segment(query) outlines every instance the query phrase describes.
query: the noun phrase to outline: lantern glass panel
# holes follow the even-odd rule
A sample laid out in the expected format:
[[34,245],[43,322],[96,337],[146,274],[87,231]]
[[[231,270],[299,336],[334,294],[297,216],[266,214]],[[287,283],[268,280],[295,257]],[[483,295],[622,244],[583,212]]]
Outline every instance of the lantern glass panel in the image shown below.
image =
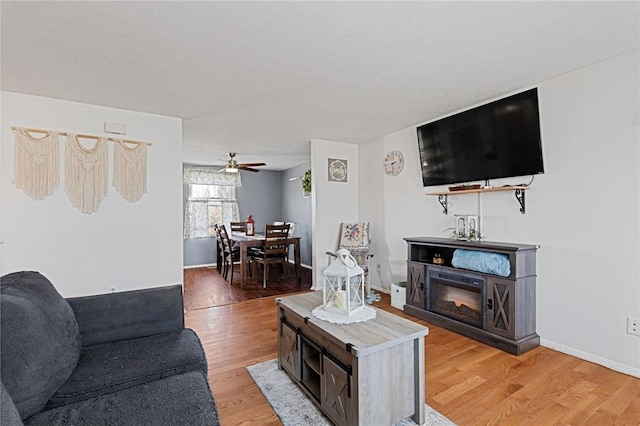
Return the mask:
[[356,311],[365,306],[364,299],[364,275],[362,271],[352,270],[353,275],[343,274],[345,275],[334,275],[327,271],[324,272],[325,278],[323,292],[323,307],[343,312],[348,315]]

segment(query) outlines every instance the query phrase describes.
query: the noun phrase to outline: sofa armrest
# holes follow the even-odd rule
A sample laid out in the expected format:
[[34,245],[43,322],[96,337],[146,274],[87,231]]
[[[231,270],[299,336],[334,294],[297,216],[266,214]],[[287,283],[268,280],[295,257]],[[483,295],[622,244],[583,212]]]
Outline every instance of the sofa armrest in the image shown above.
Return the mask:
[[19,413],[11,397],[5,388],[3,383],[0,380],[0,425],[22,426],[23,424]]
[[82,346],[86,346],[153,335],[184,328],[184,315],[182,286],[178,284],[170,286],[66,299],[73,310],[78,324]]

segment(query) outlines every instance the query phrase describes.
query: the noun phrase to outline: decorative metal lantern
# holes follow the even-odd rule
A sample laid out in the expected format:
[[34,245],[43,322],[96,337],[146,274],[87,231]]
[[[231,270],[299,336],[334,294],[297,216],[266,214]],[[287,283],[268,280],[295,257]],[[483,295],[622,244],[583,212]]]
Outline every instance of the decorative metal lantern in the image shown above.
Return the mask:
[[325,310],[329,310],[344,314],[348,316],[361,309],[365,306],[364,291],[364,271],[357,263],[353,256],[345,249],[341,249],[337,251],[337,257],[323,273],[324,277],[323,296],[323,306]]

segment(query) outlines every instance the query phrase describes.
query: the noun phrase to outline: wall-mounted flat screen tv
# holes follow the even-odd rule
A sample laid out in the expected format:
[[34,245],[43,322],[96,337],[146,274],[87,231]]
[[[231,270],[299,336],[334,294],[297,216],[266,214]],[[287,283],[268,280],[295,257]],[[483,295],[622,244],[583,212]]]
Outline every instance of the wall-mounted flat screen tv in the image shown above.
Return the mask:
[[458,184],[502,178],[540,174],[544,172],[540,130],[537,88],[535,88],[417,127],[417,133],[423,183],[424,187],[447,184]]

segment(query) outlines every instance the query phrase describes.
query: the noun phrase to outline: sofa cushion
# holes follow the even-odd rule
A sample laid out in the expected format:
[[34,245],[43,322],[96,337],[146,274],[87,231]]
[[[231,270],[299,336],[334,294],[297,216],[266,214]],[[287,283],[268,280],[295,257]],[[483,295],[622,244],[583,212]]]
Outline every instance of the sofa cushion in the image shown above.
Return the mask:
[[199,370],[206,374],[207,364],[203,349],[196,334],[190,328],[169,332],[141,338],[101,344],[82,348],[81,355],[76,368],[71,376],[49,401],[45,409],[50,409],[129,388],[166,377],[186,372]]
[[191,425],[218,426],[219,422],[214,400],[203,372],[189,372],[159,380],[128,389],[43,412],[29,419],[24,423],[30,426],[47,425],[104,425],[133,426]]
[[2,381],[23,420],[32,415],[41,411],[49,399],[70,376],[76,365],[80,354],[80,340],[77,323],[71,308],[64,298],[58,293],[49,280],[37,272],[18,272],[3,276],[0,280],[0,333],[2,356],[0,360]]

